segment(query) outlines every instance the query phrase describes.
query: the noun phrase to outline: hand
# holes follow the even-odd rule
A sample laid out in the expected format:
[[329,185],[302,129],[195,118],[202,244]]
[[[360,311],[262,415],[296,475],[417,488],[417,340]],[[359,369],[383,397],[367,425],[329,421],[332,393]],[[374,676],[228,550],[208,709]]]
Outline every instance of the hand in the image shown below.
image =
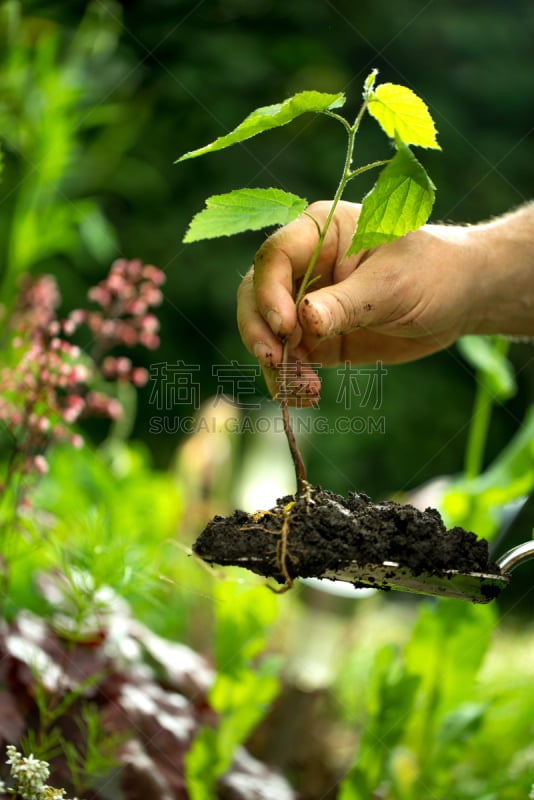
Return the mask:
[[[271,235],[256,254],[254,266],[243,279],[238,294],[238,325],[244,343],[262,365],[269,390],[275,396],[280,386],[279,364],[282,360],[284,340],[288,342],[288,360],[302,362],[302,378],[298,404],[311,405],[318,399],[320,385],[318,377],[307,365],[332,366],[347,361],[353,364],[368,364],[380,360],[386,363],[396,363],[416,359],[447,347],[462,334],[472,332],[479,314],[473,302],[482,293],[479,278],[485,251],[481,238],[470,234],[477,229],[458,226],[428,225],[393,242],[346,258],[345,254],[352,239],[360,209],[359,205],[343,202],[338,205],[314,271],[319,278],[296,309],[294,300],[295,290],[306,269],[317,240],[317,227],[306,214]],[[307,210],[322,226],[330,207],[330,202],[317,202]]]

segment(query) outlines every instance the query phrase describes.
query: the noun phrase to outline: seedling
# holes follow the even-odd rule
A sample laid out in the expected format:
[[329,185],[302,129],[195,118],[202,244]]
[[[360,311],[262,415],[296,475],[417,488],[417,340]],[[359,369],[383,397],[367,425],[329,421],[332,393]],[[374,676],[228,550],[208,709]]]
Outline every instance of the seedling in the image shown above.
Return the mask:
[[[347,255],[388,242],[418,228],[426,222],[433,207],[435,188],[427,173],[411,151],[410,146],[438,149],[435,126],[425,103],[409,88],[389,83],[376,85],[377,70],[373,70],[364,82],[363,101],[352,123],[338,113],[346,99],[343,93],[332,94],[314,91],[303,91],[277,104],[256,109],[232,131],[207,145],[184,154],[179,161],[215,152],[245,141],[259,134],[285,125],[306,113],[326,115],[344,128],[347,140],[344,163],[328,216],[322,225],[314,219],[317,229],[317,242],[295,298],[297,307],[314,281],[314,268],[337,206],[350,182],[369,170],[380,170],[376,183],[363,200],[362,209]],[[207,198],[204,209],[193,218],[184,238],[186,243],[286,224],[306,211],[308,200],[278,188],[251,188],[247,187]],[[394,153],[388,158],[357,167],[353,165],[356,137],[363,119],[367,113],[377,121],[394,146]],[[285,371],[281,369],[282,385],[279,395],[285,430],[295,468],[298,496],[309,494],[305,468],[292,431],[287,404],[288,393],[283,384]],[[281,365],[282,369],[287,359],[287,343]]]
[[[295,298],[297,307],[315,280],[314,269],[336,209],[348,186],[355,178],[370,170],[380,170],[374,186],[363,199],[361,211],[346,256],[395,240],[421,226],[428,220],[434,202],[435,188],[426,171],[413,154],[411,146],[439,149],[434,123],[424,102],[409,88],[389,83],[376,85],[377,73],[375,69],[365,80],[362,103],[352,123],[337,111],[345,104],[345,95],[304,90],[279,104],[256,109],[232,131],[207,145],[184,154],[179,161],[211,153],[245,141],[261,133],[287,124],[306,113],[325,115],[342,126],[346,134],[346,150],[342,169],[328,214],[323,224],[312,217],[317,229],[317,241]],[[308,484],[304,465],[291,427],[287,400],[289,393],[284,381],[288,345],[286,341],[280,366],[282,379],[279,397],[285,430],[295,469],[297,488],[296,495],[279,500],[275,509],[251,515],[249,520],[228,518],[228,526],[210,524],[195,546],[197,554],[209,562],[240,564],[260,573],[274,576],[289,589],[295,576],[303,574],[306,557],[300,550],[298,555],[289,542],[302,530],[309,536],[308,547],[311,553],[321,551],[322,543],[314,542],[314,523],[324,510],[328,518],[325,524],[331,527],[335,518],[351,516],[353,508],[343,506],[343,500]],[[308,200],[277,188],[247,188],[207,198],[204,209],[193,218],[183,241],[192,242],[288,223],[307,211]],[[393,154],[388,158],[360,166],[353,165],[356,138],[366,113],[376,120],[393,145]],[[254,547],[261,547],[262,533],[267,563],[247,551],[250,529],[255,530]],[[406,527],[405,511],[401,507],[391,509],[399,531]],[[306,574],[320,575],[323,569],[313,557]],[[229,540],[240,550],[242,541],[244,550],[230,553],[224,548]],[[376,507],[380,528],[384,525],[381,505]],[[426,530],[428,520],[413,522]],[[364,563],[375,564],[371,553]],[[272,552],[273,533],[276,541],[274,558]],[[245,537],[227,537],[233,531]],[[315,514],[307,514],[312,506]],[[336,562],[336,571],[343,565]]]

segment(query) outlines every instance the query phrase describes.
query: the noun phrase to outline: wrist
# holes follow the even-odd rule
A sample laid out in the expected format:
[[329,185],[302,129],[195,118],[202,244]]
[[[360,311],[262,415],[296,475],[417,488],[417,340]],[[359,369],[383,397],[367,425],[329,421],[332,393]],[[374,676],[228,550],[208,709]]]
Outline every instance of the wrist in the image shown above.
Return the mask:
[[490,335],[534,336],[534,202],[498,219],[466,229],[475,260],[473,298],[466,333]]

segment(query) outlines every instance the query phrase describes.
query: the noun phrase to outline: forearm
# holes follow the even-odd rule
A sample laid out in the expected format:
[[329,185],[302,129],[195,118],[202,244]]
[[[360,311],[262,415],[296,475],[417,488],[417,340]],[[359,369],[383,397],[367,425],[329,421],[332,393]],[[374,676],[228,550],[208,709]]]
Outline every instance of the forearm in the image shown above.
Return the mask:
[[534,203],[528,203],[515,211],[491,221],[469,228],[469,236],[476,245],[479,258],[477,273],[478,285],[474,299],[469,333],[498,334],[534,337]]

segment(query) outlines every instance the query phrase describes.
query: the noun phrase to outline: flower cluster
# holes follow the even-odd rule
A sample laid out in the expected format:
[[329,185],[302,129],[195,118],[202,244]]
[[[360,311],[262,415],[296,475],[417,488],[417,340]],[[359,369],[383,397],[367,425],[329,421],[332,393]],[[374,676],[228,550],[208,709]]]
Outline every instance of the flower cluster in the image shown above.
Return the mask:
[[19,795],[24,800],[67,800],[64,789],[58,789],[48,786],[45,782],[50,773],[48,762],[36,759],[31,753],[28,757],[22,756],[12,744],[6,747],[7,757],[6,763],[10,765],[11,775],[15,784],[14,789],[7,791]]
[[[138,387],[146,383],[149,373],[124,356],[115,356],[110,351],[119,346],[156,348],[159,343],[157,318],[149,311],[162,301],[161,285],[164,281],[164,273],[152,265],[144,265],[138,260],[119,259],[113,263],[107,277],[89,291],[89,299],[97,303],[97,310],[75,309],[65,320],[57,317],[60,297],[54,278],[46,275],[24,280],[17,305],[9,321],[11,338],[0,373],[0,420],[8,437],[9,455],[7,477],[41,474],[47,471],[46,450],[52,442],[66,441],[76,448],[83,446],[83,439],[73,426],[80,418],[99,416],[114,420],[121,416],[122,408],[118,399],[100,390],[103,381],[127,381]],[[68,340],[84,324],[91,334],[90,347],[82,349]]]
[[[70,325],[76,326],[83,322],[87,324],[93,335],[96,350],[100,354],[118,345],[130,347],[141,345],[151,350],[156,349],[159,345],[159,321],[150,310],[162,302],[161,286],[165,279],[164,272],[151,265],[143,265],[140,260],[117,259],[113,264],[107,277],[89,291],[89,298],[99,307],[99,311],[73,311],[69,318]],[[134,367],[128,358],[108,356],[103,365],[105,376],[112,379],[128,380],[138,386],[144,384],[149,377],[145,370]]]

